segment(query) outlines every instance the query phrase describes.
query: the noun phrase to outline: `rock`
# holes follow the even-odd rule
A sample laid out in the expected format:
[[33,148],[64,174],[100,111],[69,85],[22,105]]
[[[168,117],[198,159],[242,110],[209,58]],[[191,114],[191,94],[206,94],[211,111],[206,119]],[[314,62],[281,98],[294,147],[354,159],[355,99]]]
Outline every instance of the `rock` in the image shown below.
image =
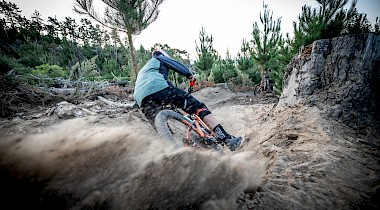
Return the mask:
[[309,106],[317,106],[321,109],[325,109],[325,114],[337,120],[341,120],[348,125],[361,128],[364,126],[376,124],[380,117],[380,78],[379,74],[380,58],[380,35],[372,33],[366,34],[359,34],[315,41],[312,45],[312,50],[311,55],[307,58],[294,59],[287,67],[285,75],[282,94],[279,102],[279,106],[301,104]]
[[311,45],[312,49],[310,54],[295,57],[287,67],[283,84],[283,91],[273,117],[268,117],[267,122],[257,129],[266,134],[254,146],[265,156],[271,159],[264,182],[260,187],[261,192],[255,194],[253,199],[259,203],[246,203],[244,207],[258,209],[378,209],[380,205],[379,201],[380,159],[380,128],[379,124],[380,82],[379,72],[380,62],[380,35],[370,33],[345,36],[335,38],[316,41]]
[[85,116],[85,113],[76,106],[73,104],[72,104],[65,101],[58,103],[56,108],[54,111],[60,119],[68,119],[76,117],[81,117]]

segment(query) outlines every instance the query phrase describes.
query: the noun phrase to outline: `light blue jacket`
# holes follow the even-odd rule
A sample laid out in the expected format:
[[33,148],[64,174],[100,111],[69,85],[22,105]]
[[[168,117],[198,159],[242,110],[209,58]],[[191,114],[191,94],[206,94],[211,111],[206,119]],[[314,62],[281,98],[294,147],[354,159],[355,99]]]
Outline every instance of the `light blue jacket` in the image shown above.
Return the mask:
[[164,89],[170,85],[172,85],[168,80],[168,73],[169,69],[173,70],[180,74],[189,78],[193,75],[188,68],[182,64],[175,60],[161,55],[159,56],[155,56],[149,60],[139,72],[137,78],[135,85],[134,94],[134,98],[140,108],[142,101],[145,97]]

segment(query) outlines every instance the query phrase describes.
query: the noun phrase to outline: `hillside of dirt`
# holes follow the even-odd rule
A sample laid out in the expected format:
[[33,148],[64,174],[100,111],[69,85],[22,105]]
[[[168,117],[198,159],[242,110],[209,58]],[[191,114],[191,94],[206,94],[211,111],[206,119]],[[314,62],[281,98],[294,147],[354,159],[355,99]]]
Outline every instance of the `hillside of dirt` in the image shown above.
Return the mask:
[[279,98],[269,93],[257,95],[251,92],[233,93],[224,84],[202,89],[192,94],[206,104],[229,132],[244,137],[244,144],[234,152],[225,149],[224,155],[210,151],[197,151],[188,148],[176,149],[166,142],[158,138],[155,131],[139,110],[129,107],[134,102],[125,97],[107,95],[81,101],[56,103],[50,106],[37,107],[0,121],[0,205],[11,206],[15,209],[378,209],[380,205],[380,171],[379,94],[380,35],[366,34],[313,42],[311,53],[296,56],[286,70],[283,93]]

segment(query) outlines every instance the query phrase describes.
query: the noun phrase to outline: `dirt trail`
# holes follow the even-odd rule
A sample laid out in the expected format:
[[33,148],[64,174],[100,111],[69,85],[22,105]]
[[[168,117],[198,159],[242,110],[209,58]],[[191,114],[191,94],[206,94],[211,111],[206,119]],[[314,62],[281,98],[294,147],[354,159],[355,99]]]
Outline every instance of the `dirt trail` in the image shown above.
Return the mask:
[[[245,140],[241,148],[234,152],[227,151],[224,156],[209,151],[201,152],[188,149],[174,149],[157,137],[156,133],[140,112],[114,106],[99,100],[60,103],[50,109],[43,108],[21,113],[11,119],[0,119],[0,205],[11,206],[17,209],[289,209],[380,209],[380,190],[379,77],[378,73],[380,37],[374,33],[352,35],[315,41],[308,53],[295,56],[285,70],[281,100],[269,95],[259,96],[249,93],[234,94],[221,86],[205,88],[193,94],[207,105],[230,133],[243,136]],[[110,100],[117,99],[111,95]]]
[[[16,204],[20,207],[30,206],[64,209],[98,208],[103,209],[173,209],[177,208],[192,209],[323,209],[363,207],[373,208],[377,203],[367,203],[376,197],[377,185],[367,185],[378,181],[380,169],[375,157],[378,152],[372,151],[370,146],[359,147],[356,143],[358,136],[337,122],[325,119],[318,108],[298,106],[289,107],[277,106],[277,99],[269,96],[265,97],[246,93],[235,94],[221,87],[201,89],[193,94],[208,106],[229,132],[243,136],[245,140],[241,148],[234,152],[227,151],[225,156],[208,152],[197,152],[187,149],[176,150],[157,138],[156,133],[139,111],[108,111],[92,116],[68,120],[60,120],[56,115],[36,117],[40,112],[45,114],[46,110],[38,110],[11,120],[4,120],[0,123],[2,138],[0,145],[0,170],[2,191],[0,197],[6,203]],[[105,105],[98,102],[93,102],[96,109]],[[368,135],[360,137],[365,141],[372,141]],[[17,176],[9,178],[9,170]],[[26,201],[13,203],[15,199]],[[368,197],[371,191],[375,197]],[[17,132],[22,136],[14,136]]]
[[[227,150],[224,156],[209,151],[201,152],[188,149],[175,149],[157,138],[155,132],[139,111],[128,111],[67,120],[60,120],[56,115],[37,117],[38,113],[45,113],[46,110],[38,110],[10,120],[2,120],[2,139],[0,145],[2,188],[0,197],[6,202],[21,208],[30,205],[39,208],[45,207],[54,208],[92,208],[133,209],[165,208],[172,209],[177,207],[190,208],[220,208],[221,203],[225,209],[239,208],[236,200],[244,191],[253,192],[257,189],[265,173],[266,159],[258,156],[257,151],[233,152]],[[249,128],[240,125],[252,123],[247,115],[255,115],[259,112],[266,112],[265,105],[240,105],[225,107],[222,102],[229,104],[238,101],[246,104],[246,96],[242,99],[236,99],[238,96],[222,88],[211,88],[194,94],[203,94],[208,91],[208,100],[204,99],[205,103],[215,107],[215,113],[230,131],[243,136],[251,132]],[[27,199],[22,203],[12,203],[15,199]],[[9,178],[9,171],[18,176]],[[68,195],[74,200],[67,202]],[[26,185],[16,184],[20,181]],[[255,106],[262,107],[258,110]]]

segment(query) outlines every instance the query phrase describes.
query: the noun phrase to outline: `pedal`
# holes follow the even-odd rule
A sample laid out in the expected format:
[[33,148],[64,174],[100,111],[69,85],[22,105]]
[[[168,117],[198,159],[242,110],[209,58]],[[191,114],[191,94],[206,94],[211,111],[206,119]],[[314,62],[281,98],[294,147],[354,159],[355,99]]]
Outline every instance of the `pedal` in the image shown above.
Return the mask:
[[215,143],[215,139],[210,137],[206,137],[204,140],[204,142],[206,145],[210,145]]

